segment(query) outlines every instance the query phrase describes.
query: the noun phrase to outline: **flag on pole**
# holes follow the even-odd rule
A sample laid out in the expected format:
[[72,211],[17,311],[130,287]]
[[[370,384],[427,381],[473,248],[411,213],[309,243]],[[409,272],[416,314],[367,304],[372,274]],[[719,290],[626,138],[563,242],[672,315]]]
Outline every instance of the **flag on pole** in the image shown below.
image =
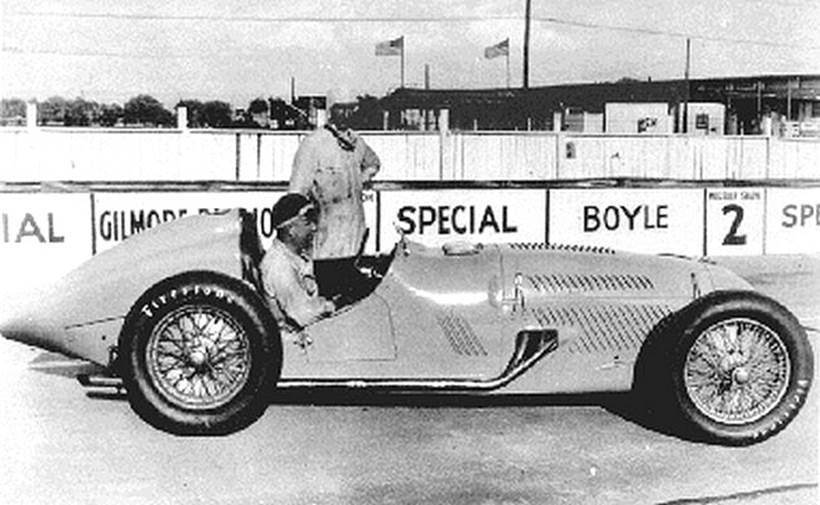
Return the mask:
[[491,59],[500,56],[509,55],[509,38],[508,38],[492,46],[485,48],[484,54],[486,59]]
[[375,49],[375,56],[392,56],[401,55],[403,49],[404,39],[402,35],[401,37],[376,44]]

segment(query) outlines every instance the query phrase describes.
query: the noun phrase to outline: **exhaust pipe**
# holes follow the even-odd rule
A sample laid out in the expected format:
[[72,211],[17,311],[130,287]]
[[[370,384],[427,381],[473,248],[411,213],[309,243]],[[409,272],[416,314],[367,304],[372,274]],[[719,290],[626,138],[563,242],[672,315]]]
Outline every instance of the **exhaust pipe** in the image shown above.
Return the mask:
[[[369,390],[383,392],[393,391],[406,393],[427,392],[478,392],[495,390],[508,384],[522,374],[545,356],[558,348],[558,335],[556,330],[548,329],[538,329],[536,330],[523,330],[517,334],[514,351],[505,369],[496,377],[489,379],[282,379],[277,384],[277,388],[333,388]],[[97,375],[80,375],[77,380],[85,387],[110,387],[119,389],[123,387],[121,379],[117,377]]]
[[309,388],[325,387],[332,388],[360,389],[377,391],[424,392],[473,392],[490,391],[503,387],[519,376],[544,357],[558,348],[558,335],[555,329],[523,330],[517,334],[514,351],[507,365],[500,375],[490,379],[304,379],[287,379],[279,381],[276,387]]

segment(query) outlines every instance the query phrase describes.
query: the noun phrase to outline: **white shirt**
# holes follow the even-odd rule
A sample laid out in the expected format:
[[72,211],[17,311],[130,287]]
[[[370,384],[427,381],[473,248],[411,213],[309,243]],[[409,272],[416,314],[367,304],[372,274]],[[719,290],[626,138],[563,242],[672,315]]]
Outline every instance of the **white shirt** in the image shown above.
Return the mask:
[[333,303],[320,296],[313,270],[313,263],[311,259],[295,254],[280,240],[274,239],[273,243],[264,256],[260,268],[263,284],[269,304],[284,314],[289,324],[302,328],[330,313],[334,310]]

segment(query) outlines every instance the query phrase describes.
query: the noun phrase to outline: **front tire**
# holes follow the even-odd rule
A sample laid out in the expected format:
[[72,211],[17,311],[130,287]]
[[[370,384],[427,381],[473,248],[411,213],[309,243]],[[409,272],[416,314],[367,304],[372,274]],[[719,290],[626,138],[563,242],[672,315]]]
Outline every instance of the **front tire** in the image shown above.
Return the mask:
[[676,317],[659,348],[655,369],[660,386],[655,410],[669,415],[685,435],[697,439],[729,445],[745,445],[762,441],[782,430],[796,416],[806,399],[813,376],[813,354],[805,332],[793,315],[780,304],[760,294],[742,291],[714,292],[692,303]]
[[164,280],[147,291],[134,306],[126,319],[119,341],[120,370],[132,409],[144,420],[161,430],[180,435],[210,435],[231,433],[248,426],[263,413],[269,400],[269,393],[281,370],[281,347],[277,326],[257,295],[240,281],[213,272],[189,272]]

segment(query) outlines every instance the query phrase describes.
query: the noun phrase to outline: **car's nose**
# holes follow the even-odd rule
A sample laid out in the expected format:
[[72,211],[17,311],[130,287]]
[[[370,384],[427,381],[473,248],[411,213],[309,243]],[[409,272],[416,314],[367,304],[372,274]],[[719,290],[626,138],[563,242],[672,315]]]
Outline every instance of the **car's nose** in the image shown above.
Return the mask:
[[59,351],[63,348],[63,328],[54,318],[50,317],[45,300],[35,298],[26,300],[19,300],[11,306],[5,305],[0,313],[0,335],[7,339],[48,350]]
[[4,338],[32,345],[36,345],[37,338],[38,330],[30,317],[25,315],[20,309],[10,310],[7,307],[4,313],[0,313],[0,333]]

